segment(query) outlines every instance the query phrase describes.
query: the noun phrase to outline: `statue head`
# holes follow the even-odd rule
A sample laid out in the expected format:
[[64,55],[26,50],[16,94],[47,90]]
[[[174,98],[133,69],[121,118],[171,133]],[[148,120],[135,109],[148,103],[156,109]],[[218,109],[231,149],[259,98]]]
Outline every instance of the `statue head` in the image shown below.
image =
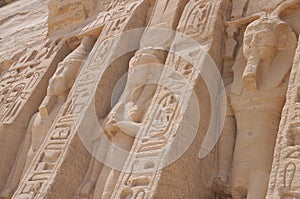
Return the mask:
[[294,37],[294,33],[291,27],[286,23],[281,20],[277,17],[265,17],[257,20],[249,24],[246,30],[244,35],[243,48],[243,54],[247,61],[247,64],[244,71],[242,79],[243,79],[245,87],[252,91],[257,89],[256,76],[257,71],[259,67],[263,67],[267,65],[261,63],[266,62],[271,65],[279,51],[282,51],[288,48],[291,33]]
[[269,18],[265,17],[257,20],[251,23],[247,28],[244,35],[244,44],[243,49],[244,55],[247,59],[253,55],[257,60],[262,60],[275,57],[278,50],[282,50],[285,48],[288,38],[287,33],[292,32],[292,30],[289,25],[284,22],[278,18]]
[[[55,74],[49,81],[49,85],[47,91],[47,95],[52,96],[56,96],[56,97],[60,96],[64,96],[68,94],[69,89],[68,86],[68,82],[66,82],[66,78],[62,75],[58,73],[59,74]],[[61,62],[58,64],[58,68],[62,68],[69,64],[73,64],[72,63],[66,62]]]
[[96,40],[97,39],[92,36],[84,36],[81,41],[80,46],[79,46],[72,52],[67,56],[66,56],[64,60],[58,64],[57,70],[52,78],[50,79],[48,89],[48,95],[57,96],[66,96],[71,88],[76,78],[76,76],[80,67],[85,61],[94,44]]
[[140,86],[150,82],[157,82],[159,77],[161,73],[162,63],[161,59],[157,56],[150,53],[145,50],[140,50],[136,52],[136,54],[131,59],[129,63],[128,80],[128,84],[135,87],[136,86]]

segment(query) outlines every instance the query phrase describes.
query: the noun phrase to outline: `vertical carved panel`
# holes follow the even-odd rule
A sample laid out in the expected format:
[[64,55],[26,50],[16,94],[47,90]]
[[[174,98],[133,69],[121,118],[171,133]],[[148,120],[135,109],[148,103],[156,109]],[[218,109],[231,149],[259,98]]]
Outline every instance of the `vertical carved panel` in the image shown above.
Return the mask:
[[0,91],[1,95],[0,104],[0,121],[4,123],[12,123],[20,112],[21,109],[29,98],[31,93],[36,87],[43,76],[47,70],[49,66],[49,59],[53,59],[53,55],[57,53],[59,47],[52,44],[46,44],[42,49],[38,49],[30,51],[30,52],[22,57],[18,62],[11,66],[9,70],[2,76],[0,83]]
[[[81,126],[87,111],[88,105],[95,106],[91,103],[96,91],[99,80],[107,68],[107,64],[113,57],[113,53],[118,46],[119,37],[114,38],[112,36],[134,26],[140,27],[142,21],[133,22],[136,13],[140,13],[143,10],[147,10],[148,5],[146,1],[121,1],[110,10],[114,15],[107,23],[97,41],[86,62],[83,66],[79,75],[69,95],[65,104],[60,111],[51,128],[48,133],[48,135],[20,184],[13,198],[51,198],[56,197],[52,190],[57,188],[63,181],[63,176],[74,175],[69,172],[80,171],[80,166],[76,168],[73,162],[68,162],[69,157],[73,155],[80,159],[81,153],[69,154],[74,152],[72,142],[77,139],[75,126]],[[72,197],[76,188],[75,182],[67,182],[67,187],[59,193],[65,198]],[[68,168],[68,173],[59,172],[65,168]]]
[[58,0],[51,0],[48,5],[49,9],[48,24],[48,31],[51,35],[52,34],[56,32],[63,31],[75,25],[78,25],[83,22],[86,18],[91,16],[97,4],[98,3],[94,0],[71,0],[73,1],[65,0],[64,1]]
[[203,0],[205,1],[193,1],[189,3],[189,11],[186,7],[186,13],[183,14],[178,30],[195,39],[200,40],[198,37],[202,38],[204,40],[208,38],[209,36],[208,34],[209,30],[206,25],[207,24],[209,20],[209,16],[213,8],[213,5],[209,3],[210,2]]
[[52,43],[48,42],[39,48],[33,49],[20,58],[18,62],[13,64],[3,75],[0,81],[0,149],[1,147],[0,154],[1,160],[7,164],[0,164],[0,189],[3,185],[11,168],[24,134],[30,118],[37,110],[39,105],[44,97],[49,79],[54,72],[59,61],[60,61],[66,56],[69,51],[68,47],[62,42],[58,44],[56,42]]
[[272,170],[270,177],[269,188],[268,193],[266,198],[271,199],[292,198],[296,198],[300,197],[300,160],[299,162],[300,154],[300,144],[299,140],[300,132],[300,118],[299,87],[300,83],[299,72],[300,64],[299,60],[300,50],[300,44],[298,41],[298,47],[296,51],[294,62],[289,82],[289,87],[287,93],[287,99],[282,113],[282,117],[277,138],[276,148],[275,149]]
[[[196,80],[199,76],[199,71],[195,70],[192,65],[182,58],[169,52],[166,63],[166,68],[172,67],[172,73],[168,70],[163,71],[159,84],[165,87],[159,87],[154,96],[145,118],[146,123],[139,131],[136,139],[130,153],[123,170],[116,185],[115,190],[111,198],[152,198],[157,187],[158,182],[163,171],[160,169],[163,164],[177,133],[179,126],[192,94],[192,89],[186,84],[194,85]],[[199,42],[205,42],[210,41],[216,17],[221,2],[204,0],[200,1],[195,0],[189,2],[185,7],[177,29],[179,31]],[[198,57],[200,52],[195,49],[190,50],[186,49],[187,53],[192,56],[196,52],[195,57]],[[174,40],[173,45],[178,47],[182,44]],[[207,46],[208,50],[212,47],[210,42]],[[138,169],[138,173],[134,172]]]

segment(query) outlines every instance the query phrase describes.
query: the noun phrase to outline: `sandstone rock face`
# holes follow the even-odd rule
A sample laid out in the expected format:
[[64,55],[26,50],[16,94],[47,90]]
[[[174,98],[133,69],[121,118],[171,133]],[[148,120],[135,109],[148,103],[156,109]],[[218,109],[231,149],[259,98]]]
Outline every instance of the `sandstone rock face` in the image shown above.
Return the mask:
[[200,199],[300,199],[300,71],[299,59],[300,47],[300,0],[102,0],[51,0],[31,1],[27,0],[9,1],[0,1],[0,199],[70,199],[177,199],[181,198]]

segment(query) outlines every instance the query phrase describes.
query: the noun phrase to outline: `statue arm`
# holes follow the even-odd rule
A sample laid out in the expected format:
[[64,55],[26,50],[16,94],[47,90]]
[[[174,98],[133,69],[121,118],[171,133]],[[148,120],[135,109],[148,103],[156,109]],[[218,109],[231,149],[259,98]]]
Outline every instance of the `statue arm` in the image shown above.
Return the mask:
[[108,118],[112,116],[117,117],[117,115],[119,116],[121,111],[122,113],[124,110],[124,105],[125,105],[123,101],[118,101],[116,105],[114,106],[110,112],[107,117],[108,117]]
[[[142,104],[139,104],[137,105],[138,109],[132,113],[131,114],[132,121],[139,123],[142,122],[143,118],[151,104],[153,96],[150,96],[144,100]],[[154,91],[153,94],[154,96]]]
[[136,103],[138,107],[142,107],[145,103],[149,101],[149,99],[152,99],[154,95],[157,88],[157,85],[151,84],[146,84],[141,94]]
[[103,127],[103,133],[109,136],[114,136],[114,134],[118,131],[118,127],[116,125],[117,122],[121,120],[121,121],[123,120],[124,110],[124,105],[123,101],[119,101],[112,109],[103,121],[102,125]]

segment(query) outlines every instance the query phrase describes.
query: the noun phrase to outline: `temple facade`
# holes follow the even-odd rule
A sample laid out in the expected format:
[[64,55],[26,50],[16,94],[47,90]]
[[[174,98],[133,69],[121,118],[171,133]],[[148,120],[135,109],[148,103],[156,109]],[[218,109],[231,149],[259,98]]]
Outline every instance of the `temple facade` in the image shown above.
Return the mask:
[[0,199],[212,199],[300,199],[300,4],[299,0],[81,0],[0,0]]

